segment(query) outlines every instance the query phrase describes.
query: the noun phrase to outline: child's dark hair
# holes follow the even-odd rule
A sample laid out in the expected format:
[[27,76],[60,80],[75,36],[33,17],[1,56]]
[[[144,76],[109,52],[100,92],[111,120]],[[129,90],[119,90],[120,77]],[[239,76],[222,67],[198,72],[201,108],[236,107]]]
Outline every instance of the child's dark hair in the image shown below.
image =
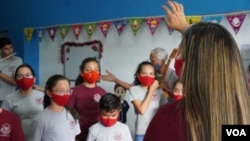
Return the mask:
[[33,77],[35,77],[35,73],[32,67],[28,64],[23,64],[19,65],[16,69],[15,74],[15,79],[17,79],[18,72],[20,68],[26,67],[30,69],[31,72]]
[[[133,81],[134,85],[140,85],[141,83],[137,77],[137,73],[138,74],[142,71],[142,67],[146,65],[149,65],[153,67],[154,71],[154,75],[156,76],[156,73],[154,65],[150,62],[148,61],[145,61],[141,62],[138,66],[136,71],[134,75],[134,83]],[[156,77],[154,78],[157,79]]]
[[[82,62],[79,68],[81,73],[83,71],[86,64],[93,61],[97,63],[99,65],[99,69],[100,71],[100,66],[98,60],[94,57],[87,57],[89,58],[85,58]],[[80,84],[84,82],[84,81],[81,75],[79,74],[75,82],[75,86]]]
[[121,107],[121,105],[120,98],[114,94],[110,93],[107,93],[101,97],[99,104],[99,109],[102,110],[106,111],[107,112],[111,112],[117,109],[120,109]]
[[117,88],[120,87],[124,88],[126,91],[126,88],[125,88],[121,85],[117,83],[116,82],[114,86],[114,90],[115,92]]
[[5,37],[1,37],[0,40],[0,48],[2,48],[6,45],[8,45],[12,44],[11,40],[9,38]]
[[[70,85],[70,81],[64,76],[59,74],[54,74],[56,75],[53,75],[47,80],[45,88],[44,103],[43,101],[44,107],[44,108],[48,107],[51,103],[51,99],[46,93],[47,90],[52,91],[55,86],[56,85],[58,81],[63,80],[67,80]],[[79,115],[77,111],[75,109],[71,108],[66,105],[65,107],[67,111],[69,111],[75,120],[79,119]]]

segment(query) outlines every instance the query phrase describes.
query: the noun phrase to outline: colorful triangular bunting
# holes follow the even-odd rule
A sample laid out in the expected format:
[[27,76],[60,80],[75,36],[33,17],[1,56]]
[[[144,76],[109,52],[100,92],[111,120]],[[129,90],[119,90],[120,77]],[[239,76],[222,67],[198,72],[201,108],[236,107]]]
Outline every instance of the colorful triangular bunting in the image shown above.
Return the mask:
[[223,16],[203,16],[202,19],[202,21],[207,22],[211,22],[220,24],[221,20],[222,20]]
[[228,21],[233,29],[236,35],[238,33],[245,18],[246,14],[247,13],[239,13],[237,14],[232,14],[226,15],[226,17]]
[[106,39],[106,37],[111,25],[111,21],[107,21],[103,22],[99,22],[98,25],[104,36]]
[[38,29],[36,29],[36,34],[39,39],[39,41],[41,41],[44,35],[44,29],[42,28]]
[[87,32],[89,40],[92,36],[92,35],[94,32],[96,28],[96,23],[94,22],[92,23],[88,23],[84,24],[85,31]]
[[114,21],[113,22],[115,26],[119,36],[121,35],[124,29],[124,28],[126,25],[128,21],[127,19],[123,19]]
[[60,34],[62,38],[63,40],[67,34],[69,30],[69,25],[62,25],[60,26],[59,27]]
[[75,25],[71,25],[71,27],[76,39],[78,40],[80,34],[82,29],[82,24],[79,24]]
[[30,41],[33,35],[34,29],[35,28],[24,28],[24,31],[27,42],[31,42]]
[[153,17],[149,18],[145,18],[147,24],[149,28],[152,35],[154,35],[155,32],[159,25],[161,18],[162,17]]
[[203,19],[202,18],[201,16],[186,16],[186,20],[188,24],[191,24],[199,22]]
[[138,31],[141,26],[143,18],[130,18],[128,19],[131,26],[132,32],[133,30],[134,35],[136,35]]
[[54,26],[52,27],[48,27],[47,30],[52,41],[54,41],[54,38],[56,34],[57,28],[58,27]]

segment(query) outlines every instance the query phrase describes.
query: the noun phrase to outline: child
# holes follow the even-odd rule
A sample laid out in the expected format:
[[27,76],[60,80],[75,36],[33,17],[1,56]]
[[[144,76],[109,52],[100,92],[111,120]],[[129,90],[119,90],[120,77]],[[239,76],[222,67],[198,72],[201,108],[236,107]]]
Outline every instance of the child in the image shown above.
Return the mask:
[[1,108],[0,109],[0,141],[25,141],[25,140],[24,136],[23,131],[19,117],[15,114],[11,112],[5,110]]
[[89,127],[94,124],[98,121],[98,110],[99,102],[100,98],[107,92],[104,89],[96,85],[97,80],[98,81],[99,77],[99,73],[100,67],[98,61],[94,58],[91,57],[84,59],[80,67],[80,74],[78,77],[76,84],[79,84],[73,88],[73,90],[72,94],[68,103],[69,106],[77,110],[77,111],[80,115],[81,119],[80,117],[81,134],[77,136],[77,140],[80,141],[85,141],[87,137]]
[[100,121],[96,123],[89,128],[89,132],[88,134],[87,141],[132,141],[132,137],[131,136],[130,131],[127,125],[118,121],[118,118],[120,110],[120,99],[114,94],[108,93],[103,96],[102,97],[99,104],[100,117]]
[[149,124],[151,120],[155,114],[159,106],[160,102],[160,98],[162,93],[161,89],[158,89],[159,85],[158,81],[156,79],[156,72],[153,64],[145,61],[145,62],[140,63],[135,74],[134,75],[135,79],[134,82],[135,86],[132,86],[129,90],[129,96],[133,105],[134,105],[136,117],[135,132],[135,141],[143,141],[144,135]]
[[126,123],[127,119],[127,113],[129,109],[129,105],[128,103],[124,98],[126,94],[126,89],[120,85],[116,83],[114,87],[115,95],[118,95],[116,96],[120,97],[121,104],[121,108],[119,116],[119,121],[123,122],[121,123]]
[[75,141],[75,137],[80,133],[80,127],[79,125],[77,112],[64,106],[67,104],[70,94],[70,84],[69,80],[65,77],[61,75],[53,75],[47,80],[45,89],[44,102],[44,106],[45,110],[41,113],[37,117],[32,123],[32,133],[29,139],[29,141],[48,141],[46,140],[55,141]]
[[44,110],[43,105],[44,93],[41,92],[33,89],[33,86],[36,80],[35,74],[34,71],[30,65],[26,64],[21,64],[23,65],[18,66],[15,73],[15,79],[18,87],[17,91],[7,95],[4,100],[2,104],[2,108],[17,114],[21,121],[23,130],[26,140],[29,138],[31,130],[30,128],[32,120],[41,112]]
[[182,98],[183,96],[183,86],[182,82],[178,80],[175,84],[174,86],[173,93],[173,97],[174,101],[176,101]]

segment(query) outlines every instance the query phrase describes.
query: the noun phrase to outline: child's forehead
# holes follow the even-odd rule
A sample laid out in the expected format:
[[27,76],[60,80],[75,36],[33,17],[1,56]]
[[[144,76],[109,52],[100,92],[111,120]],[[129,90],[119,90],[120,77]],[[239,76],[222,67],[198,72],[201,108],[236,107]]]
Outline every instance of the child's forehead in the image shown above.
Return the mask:
[[101,112],[103,114],[113,114],[120,111],[118,110],[120,109],[114,109],[107,111],[106,109],[102,109]]

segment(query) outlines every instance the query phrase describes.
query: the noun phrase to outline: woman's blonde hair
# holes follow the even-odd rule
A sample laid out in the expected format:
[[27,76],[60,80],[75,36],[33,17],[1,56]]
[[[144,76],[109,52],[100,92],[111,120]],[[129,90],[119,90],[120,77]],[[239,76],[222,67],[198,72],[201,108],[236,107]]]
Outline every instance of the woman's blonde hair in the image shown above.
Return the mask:
[[183,33],[183,38],[180,47],[182,49],[185,62],[183,67],[182,82],[183,82],[184,98],[181,104],[184,109],[184,115],[187,122],[188,132],[188,137],[189,141],[220,141],[222,133],[222,125],[232,124],[236,125],[241,124],[250,124],[250,100],[249,91],[241,57],[236,43],[230,33],[220,24],[201,22],[193,25]]

